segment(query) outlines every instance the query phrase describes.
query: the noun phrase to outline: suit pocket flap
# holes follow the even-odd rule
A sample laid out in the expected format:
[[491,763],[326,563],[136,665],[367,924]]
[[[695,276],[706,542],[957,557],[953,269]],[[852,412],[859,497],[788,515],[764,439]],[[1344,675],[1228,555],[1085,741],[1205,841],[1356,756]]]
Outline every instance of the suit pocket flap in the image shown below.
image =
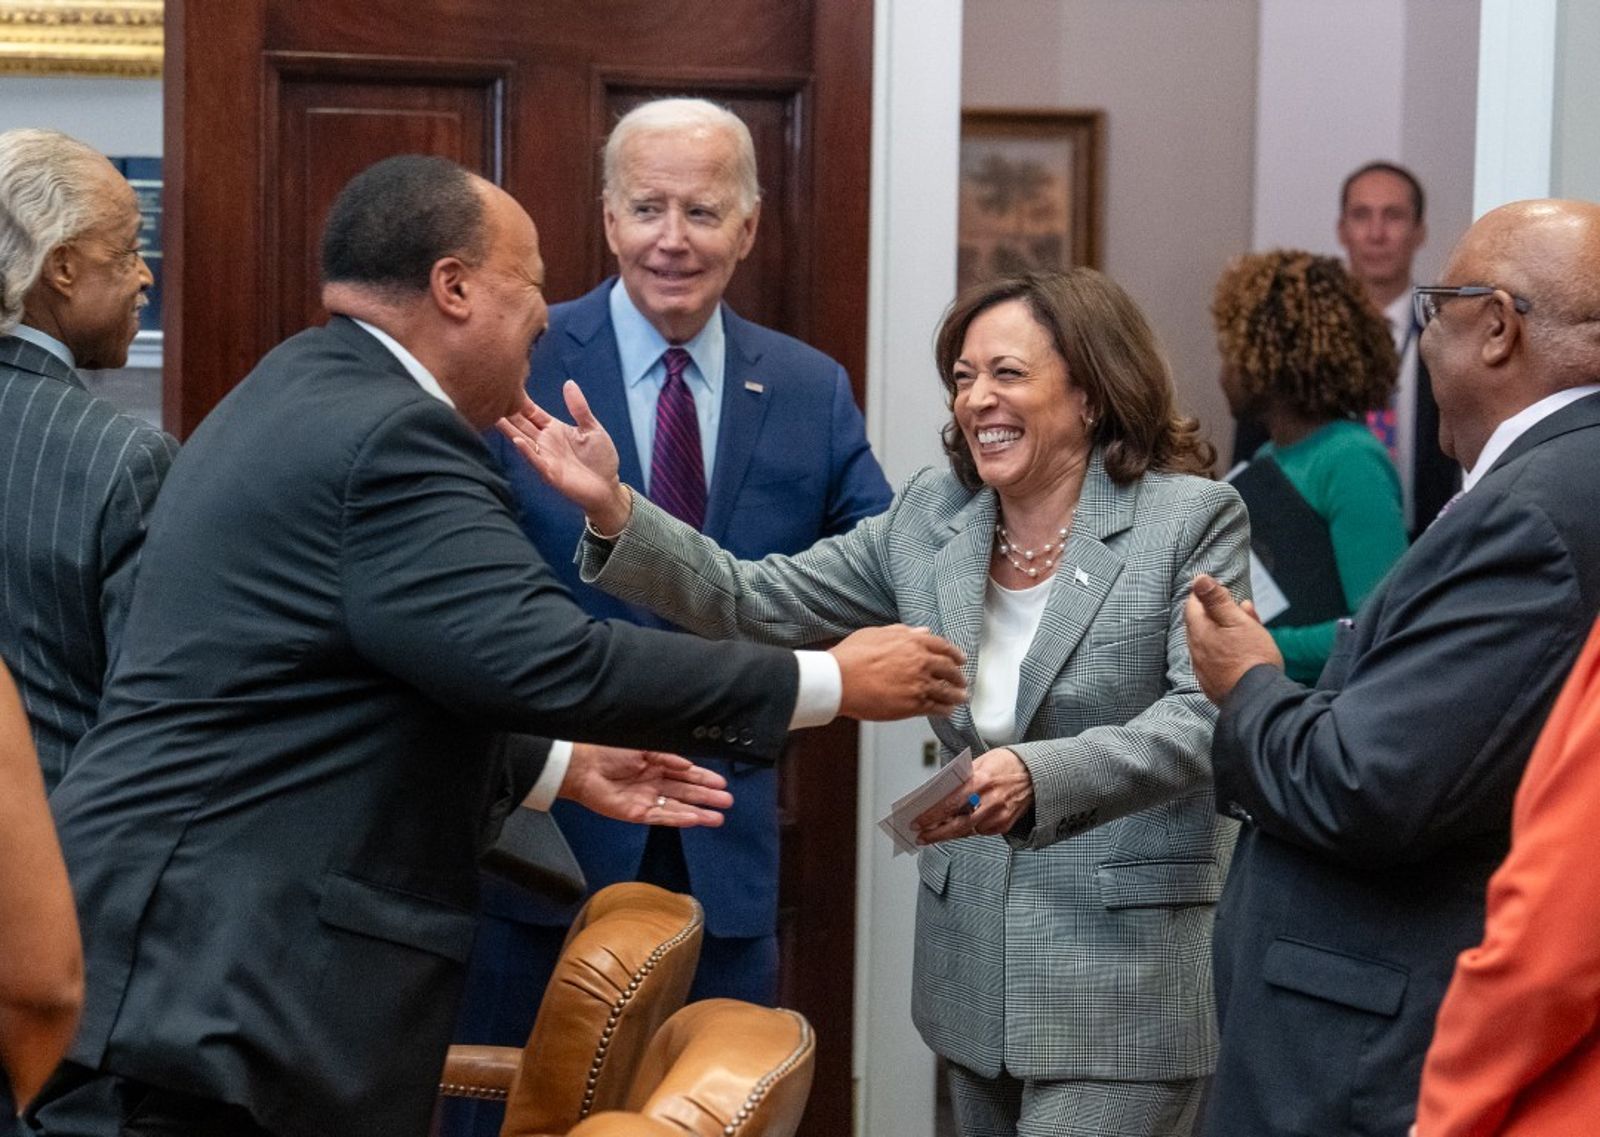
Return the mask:
[[951,859],[949,853],[935,845],[924,848],[918,855],[918,870],[921,883],[937,895],[943,896],[947,885]]
[[366,882],[336,872],[324,877],[324,892],[318,908],[319,919],[330,926],[411,947],[463,963],[469,959],[477,922],[472,913],[421,896]]
[[1154,613],[1145,615],[1122,618],[1109,618],[1097,621],[1090,629],[1090,643],[1096,648],[1107,648],[1167,634],[1170,626],[1170,617],[1165,613]]
[[1278,937],[1268,948],[1262,974],[1268,984],[1372,1013],[1390,1017],[1398,1013],[1408,981],[1408,973],[1401,968]]
[[1098,865],[1096,870],[1102,902],[1107,909],[1165,906],[1183,906],[1215,903],[1221,891],[1221,875],[1216,864],[1210,861],[1138,861]]

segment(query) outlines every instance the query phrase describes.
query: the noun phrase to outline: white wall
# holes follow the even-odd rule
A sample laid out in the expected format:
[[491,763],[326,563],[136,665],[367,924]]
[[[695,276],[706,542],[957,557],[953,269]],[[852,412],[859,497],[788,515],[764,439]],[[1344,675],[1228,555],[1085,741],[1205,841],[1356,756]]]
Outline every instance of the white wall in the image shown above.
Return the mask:
[[1454,241],[1471,221],[1478,45],[1478,5],[1470,0],[1262,0],[1256,118],[1254,248],[1299,247],[1339,255],[1335,232],[1340,184],[1349,171],[1372,159],[1396,160],[1415,171],[1428,193],[1429,238],[1414,267],[1418,280],[1433,279]]
[[[954,291],[960,92],[954,77],[962,46],[962,0],[876,0],[874,38],[873,151],[866,412],[871,443],[892,484],[923,466],[942,461],[937,432],[947,416],[930,349],[933,333]],[[892,858],[890,845],[874,825],[893,801],[926,777],[920,750],[931,733],[923,720],[863,725],[859,779],[855,1072],[858,1088],[855,1132],[873,1137],[929,1137],[934,1131],[934,1060],[910,1021],[910,972],[918,878],[913,857]]]
[[1555,115],[1552,160],[1551,194],[1600,202],[1600,86],[1595,77],[1596,64],[1600,59],[1600,5],[1593,0],[1561,0],[1558,15],[1555,80]]
[[1202,420],[1225,457],[1231,443],[1231,422],[1216,382],[1217,364],[1208,307],[1214,281],[1226,259],[1250,244],[1258,0],[967,0],[962,73],[964,105],[977,107],[1103,108],[1107,113],[1103,269],[1130,291],[1148,313],[1173,361],[1181,404]]
[[162,155],[162,83],[160,79],[134,80],[107,78],[18,77],[0,77],[0,131],[27,126],[60,130],[109,155],[150,157]]

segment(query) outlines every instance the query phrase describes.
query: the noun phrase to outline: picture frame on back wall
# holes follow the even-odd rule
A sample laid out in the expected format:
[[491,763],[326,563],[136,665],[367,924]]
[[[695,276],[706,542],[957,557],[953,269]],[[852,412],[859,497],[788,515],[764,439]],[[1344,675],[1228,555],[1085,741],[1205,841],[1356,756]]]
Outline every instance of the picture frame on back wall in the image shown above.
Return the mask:
[[164,0],[0,0],[0,75],[95,76],[126,78],[153,78],[161,76],[164,45]]
[[1104,144],[1105,113],[1098,110],[1061,110],[971,109],[962,111],[958,240],[958,289],[1000,274],[1037,268],[1062,269],[1075,265],[1100,266],[1101,184]]

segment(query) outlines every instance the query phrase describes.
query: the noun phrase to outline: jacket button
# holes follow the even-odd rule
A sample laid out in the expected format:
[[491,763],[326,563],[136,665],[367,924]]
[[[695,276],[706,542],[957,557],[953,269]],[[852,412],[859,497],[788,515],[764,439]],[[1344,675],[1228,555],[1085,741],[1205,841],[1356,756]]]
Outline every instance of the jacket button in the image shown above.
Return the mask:
[[1238,801],[1230,801],[1227,805],[1226,810],[1227,814],[1234,819],[1247,824],[1253,824],[1253,816]]
[[747,727],[742,733],[740,737],[740,741],[742,745],[748,746],[753,744],[755,740],[755,735],[753,729]]
[[696,739],[704,739],[707,735],[707,728],[703,726],[695,726],[691,732],[692,737]]
[[722,736],[722,731],[720,727],[716,726],[712,726],[706,729],[706,736],[713,740],[719,740]]

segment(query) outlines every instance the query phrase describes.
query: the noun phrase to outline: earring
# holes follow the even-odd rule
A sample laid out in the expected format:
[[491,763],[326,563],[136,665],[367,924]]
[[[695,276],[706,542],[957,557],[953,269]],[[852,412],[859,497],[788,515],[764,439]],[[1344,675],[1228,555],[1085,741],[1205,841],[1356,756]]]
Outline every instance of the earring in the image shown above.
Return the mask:
[[1091,428],[1095,425],[1096,419],[1086,411],[1082,412],[1083,421],[1086,428]]

